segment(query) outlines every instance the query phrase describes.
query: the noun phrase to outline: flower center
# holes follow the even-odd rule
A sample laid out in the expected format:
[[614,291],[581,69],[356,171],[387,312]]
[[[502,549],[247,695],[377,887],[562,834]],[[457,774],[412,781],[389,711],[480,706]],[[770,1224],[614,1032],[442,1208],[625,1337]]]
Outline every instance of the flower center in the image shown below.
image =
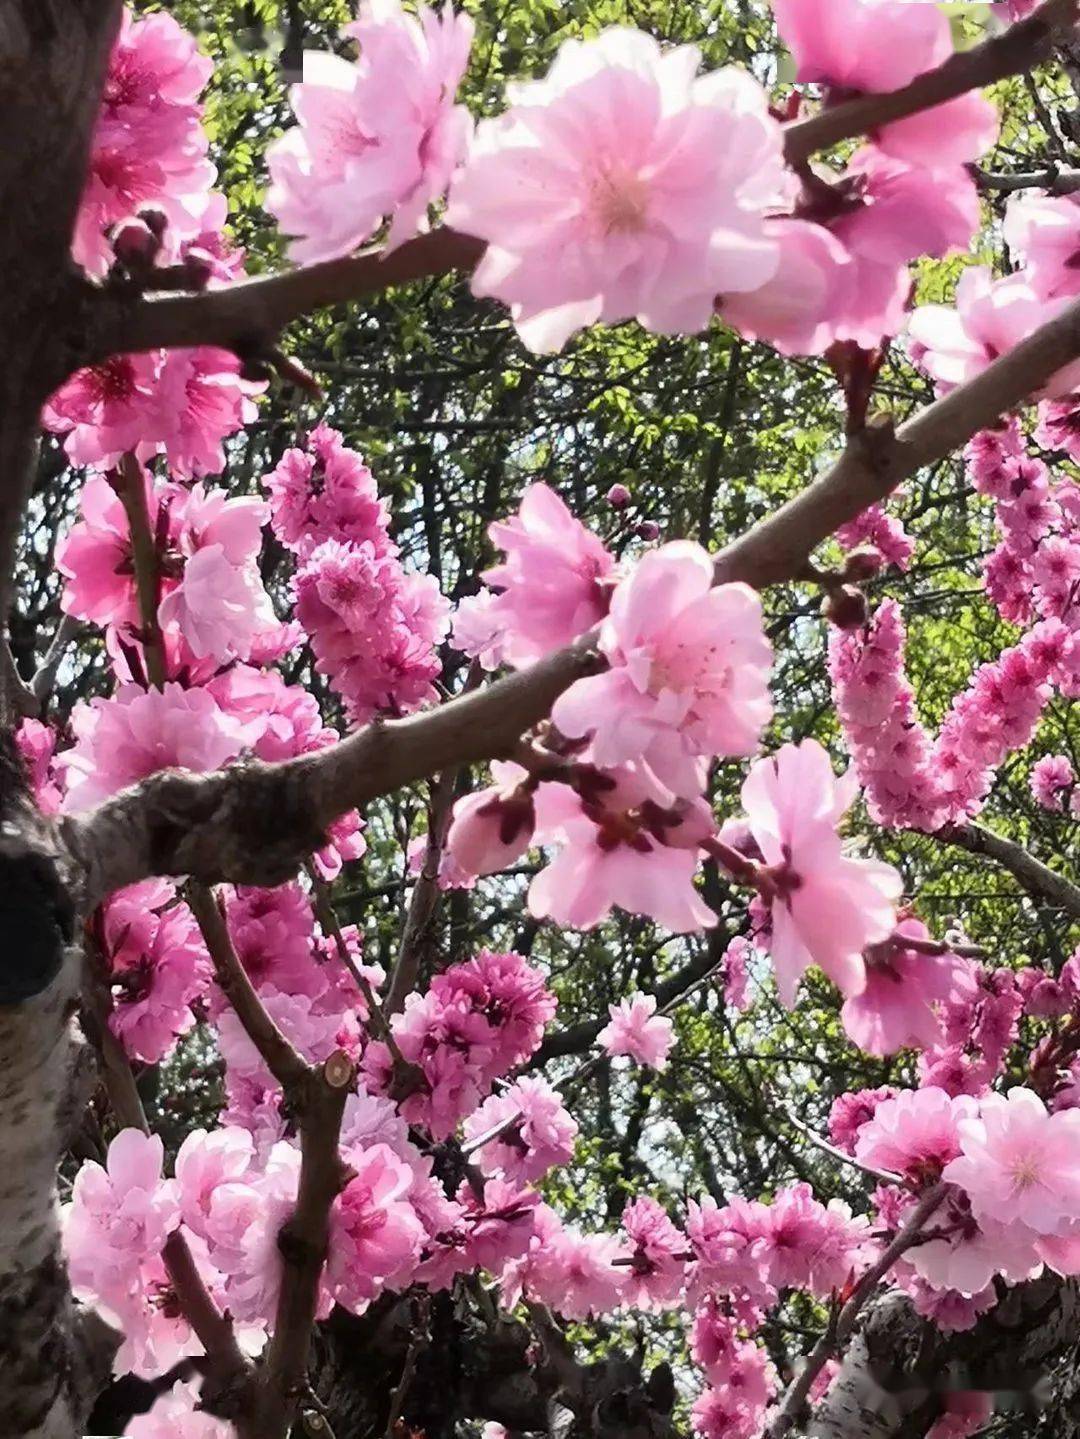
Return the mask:
[[1012,1176],[1015,1186],[1022,1190],[1030,1188],[1039,1183],[1039,1167],[1036,1160],[1030,1154],[1017,1158],[1012,1167]]
[[639,233],[646,227],[649,198],[648,187],[642,179],[631,171],[617,165],[600,169],[590,183],[589,201],[592,214],[604,235]]

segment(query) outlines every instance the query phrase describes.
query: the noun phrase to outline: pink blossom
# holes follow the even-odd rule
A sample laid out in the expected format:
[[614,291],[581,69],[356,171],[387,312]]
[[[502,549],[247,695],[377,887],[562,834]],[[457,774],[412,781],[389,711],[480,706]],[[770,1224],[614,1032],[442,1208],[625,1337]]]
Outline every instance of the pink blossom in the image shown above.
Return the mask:
[[845,1032],[862,1050],[875,1055],[892,1054],[905,1047],[930,1048],[941,1042],[942,1030],[937,1010],[947,1000],[974,995],[974,983],[969,964],[951,953],[927,954],[904,946],[905,937],[924,942],[929,940],[928,930],[918,920],[903,920],[891,937],[881,944],[868,946],[864,952],[866,984],[862,992],[846,999],[841,1014]]
[[551,714],[556,727],[570,738],[590,737],[591,756],[602,769],[640,760],[676,795],[691,798],[700,792],[699,760],[704,757],[752,754],[773,710],[767,689],[773,651],[763,632],[760,599],[744,584],[713,585],[713,563],[700,545],[676,541],[644,556],[614,591],[610,612],[601,629],[600,648],[611,666],[603,673],[577,681],[557,699]]
[[470,960],[453,965],[432,980],[431,991],[444,1003],[462,1002],[484,1019],[487,1029],[485,1048],[491,1052],[485,1062],[485,1080],[493,1081],[526,1062],[540,1046],[545,1028],[556,1012],[555,996],[548,987],[543,972],[519,954],[482,949]]
[[827,754],[815,740],[804,740],[800,745],[785,745],[778,753],[753,765],[741,793],[751,830],[772,876],[772,955],[782,1002],[792,1006],[800,976],[814,962],[849,996],[861,993],[867,985],[863,951],[868,944],[879,943],[892,932],[902,882],[895,870],[879,861],[844,857],[835,826],[854,798],[851,781],[835,779]]
[[674,1024],[670,1019],[656,1014],[657,1002],[653,995],[636,994],[609,1006],[610,1022],[597,1036],[597,1043],[602,1046],[609,1056],[628,1055],[644,1065],[661,1070],[666,1067],[667,1058],[674,1041]]
[[200,1385],[197,1379],[189,1382],[179,1381],[165,1394],[159,1396],[148,1413],[137,1415],[130,1420],[125,1431],[126,1439],[231,1439],[232,1426],[226,1421],[215,1418],[200,1408]]
[[1059,1234],[1080,1215],[1080,1150],[1077,1140],[1080,1112],[1069,1110],[1049,1114],[1042,1101],[1032,1090],[1016,1087],[1005,1096],[990,1094],[981,1100],[979,1116],[962,1119],[959,1126],[962,1153],[945,1168],[944,1177],[967,1192],[977,1221],[1018,1226],[1034,1235],[1051,1236]]
[[568,1320],[582,1320],[618,1307],[626,1279],[626,1270],[615,1266],[614,1261],[619,1255],[619,1245],[614,1237],[606,1235],[585,1235],[572,1228],[559,1226],[532,1255],[529,1271],[528,1288],[535,1298],[549,1305]]
[[[121,499],[104,475],[88,476],[79,497],[80,517],[57,546],[56,564],[66,581],[62,601],[65,612],[100,625],[138,622],[139,614],[129,527]],[[140,469],[140,477],[146,488],[148,520],[154,531],[159,527],[161,495],[144,470]]]
[[159,690],[144,691],[137,686],[120,686],[114,697],[77,705],[70,720],[77,742],[56,760],[68,777],[64,811],[75,812],[91,808],[120,789],[162,769],[174,767],[200,772],[215,769],[238,755],[245,742],[245,728],[222,711],[206,689],[186,690],[171,682]]
[[43,426],[51,432],[66,435],[64,448],[72,463],[105,469],[116,464],[122,455],[136,449],[154,428],[157,402],[154,392],[156,361],[152,355],[115,356],[95,366],[75,372],[47,402],[42,417]]
[[959,1125],[961,1120],[978,1114],[976,1101],[967,1097],[953,1098],[944,1091],[933,1087],[910,1091],[904,1091],[878,1105],[869,1121],[861,1127],[855,1140],[854,1156],[865,1164],[904,1176],[919,1183],[934,1181],[939,1178],[946,1164],[960,1155]]
[[204,1240],[209,1238],[208,1227],[215,1194],[219,1188],[248,1180],[254,1159],[254,1148],[250,1134],[240,1128],[224,1127],[208,1132],[202,1129],[193,1130],[185,1138],[177,1154],[175,1166],[176,1184],[181,1216],[188,1229]]
[[389,553],[393,550],[388,531],[389,516],[387,502],[379,497],[376,481],[359,453],[345,445],[342,434],[322,423],[310,432],[303,447],[287,449],[275,469],[261,481],[269,494],[271,523],[276,537],[304,559],[325,540],[333,539],[342,544],[370,542],[379,552]]
[[62,806],[62,794],[53,769],[57,736],[50,726],[32,718],[24,718],[15,731],[15,742],[30,782],[37,805],[45,815],[56,815]]
[[476,1163],[485,1175],[505,1178],[509,1183],[522,1184],[535,1183],[557,1165],[565,1164],[572,1156],[578,1125],[565,1108],[558,1093],[544,1079],[523,1076],[498,1095],[490,1097],[464,1123],[465,1140],[470,1144],[505,1122],[510,1121],[502,1133],[483,1144],[477,1152]]
[[729,943],[724,954],[723,982],[725,1006],[732,1011],[741,1012],[747,1009],[749,1002],[747,991],[749,977],[748,968],[753,949],[750,941],[743,936],[736,935]]
[[350,1167],[354,1174],[334,1204],[331,1214],[331,1233],[326,1281],[338,1303],[355,1313],[361,1313],[380,1292],[405,1286],[419,1257],[423,1229],[407,1198],[413,1179],[412,1171],[386,1146],[378,1144],[365,1152],[352,1151]]
[[76,261],[95,276],[103,276],[112,262],[112,252],[104,231],[146,206],[162,209],[176,238],[193,238],[202,230],[213,200],[209,188],[216,174],[206,157],[208,141],[202,126],[198,97],[212,70],[211,61],[198,53],[194,40],[168,14],[158,13],[136,20],[128,9],[122,15],[120,32],[110,56],[101,105],[91,145],[89,172],[76,223],[73,251]]
[[1033,796],[1046,809],[1060,813],[1063,809],[1062,792],[1070,790],[1075,783],[1076,777],[1069,759],[1063,755],[1047,755],[1035,763],[1030,775],[1030,785]]
[[718,1389],[706,1389],[695,1400],[691,1410],[691,1422],[694,1432],[704,1439],[756,1439],[761,1430],[762,1413],[745,1405],[733,1391],[725,1387]]
[[924,1281],[936,1290],[953,1291],[970,1299],[982,1294],[998,1273],[1010,1283],[1019,1283],[1038,1270],[1039,1262],[1033,1235],[1021,1226],[997,1224],[989,1220],[976,1221],[963,1193],[954,1192],[934,1217],[937,1234],[908,1250],[904,1262]]
[[808,1184],[800,1183],[780,1189],[771,1205],[735,1200],[730,1204],[737,1221],[748,1235],[761,1241],[755,1255],[763,1267],[768,1284],[777,1290],[788,1287],[806,1288],[819,1297],[825,1297],[833,1290],[843,1287],[850,1277],[862,1267],[870,1229],[865,1219],[853,1220],[848,1206],[835,1199],[826,1206],[817,1201]]
[[1080,248],[1080,205],[1075,196],[1054,197],[1036,193],[1016,196],[1008,204],[1003,230],[1003,236],[1017,264],[1022,267],[1033,289],[1040,297],[1048,299],[1064,295],[1075,296],[1080,289],[1075,260]]
[[500,783],[463,797],[455,804],[446,842],[447,849],[464,872],[477,875],[496,873],[508,868],[532,846],[536,818],[532,787],[522,781],[528,778],[520,766],[496,761],[491,766],[493,775]]
[[65,1213],[65,1248],[74,1286],[96,1293],[125,1292],[138,1286],[138,1264],[159,1254],[169,1234],[180,1223],[175,1182],[162,1179],[163,1145],[160,1137],[125,1128],[111,1141],[105,1169],[94,1161],[85,1161],[75,1178],[71,1202]]
[[623,1295],[623,1302],[635,1309],[661,1311],[675,1304],[683,1288],[687,1240],[658,1203],[647,1196],[642,1196],[628,1203],[622,1212],[621,1227],[630,1240],[629,1267]]
[[916,165],[925,165],[937,171],[974,162],[994,146],[1000,127],[1000,118],[996,105],[977,93],[971,92],[879,127],[874,136],[876,145],[887,154]]
[[601,922],[615,904],[629,913],[644,913],[678,934],[713,926],[716,916],[701,900],[693,884],[698,861],[698,847],[711,832],[712,822],[699,812],[704,806],[676,806],[660,807],[655,798],[659,788],[650,775],[625,767],[616,773],[600,776],[595,797],[583,800],[559,784],[541,785],[537,795],[538,817],[537,843],[563,845],[551,863],[532,880],[527,900],[532,915],[584,930]]
[[175,888],[164,880],[149,880],[112,894],[104,909],[101,936],[102,957],[106,960],[115,1004],[108,1023],[130,1056],[147,1063],[157,1063],[171,1051],[177,1038],[191,1031],[197,1020],[192,1008],[207,992],[212,968],[199,928],[187,906],[177,903]]
[[545,484],[536,483],[525,492],[516,516],[492,524],[488,530],[494,545],[506,553],[504,563],[485,572],[485,583],[500,592],[488,611],[503,625],[502,652],[512,665],[523,667],[568,643],[600,621],[607,612],[609,597],[603,586],[614,568],[614,560],[597,537],[576,520],[562,500]]
[[936,6],[907,4],[900,0],[773,0],[773,9],[782,40],[795,55],[799,83],[821,83],[836,89],[875,92],[891,91],[907,85],[916,76],[941,64],[953,52],[948,22]]
[[716,304],[721,319],[748,339],[765,341],[784,355],[822,354],[836,339],[836,320],[846,305],[854,271],[851,253],[825,226],[798,219],[768,220],[766,230],[779,243],[779,266],[773,277],[754,290],[724,294]]
[[452,622],[451,642],[456,649],[477,662],[488,673],[494,672],[505,663],[506,622],[499,596],[485,588],[475,595],[465,597],[459,603]]
[[157,435],[150,436],[164,452],[172,470],[184,479],[220,473],[226,463],[222,440],[253,421],[258,413],[251,397],[265,390],[265,383],[244,380],[239,359],[228,351],[211,347],[167,350],[155,381],[159,420]]
[[[917,348],[917,364],[936,381],[940,390],[945,392],[975,377],[994,359],[1010,350],[1016,343],[1056,315],[1068,302],[1067,297],[1045,301],[1035,293],[1024,274],[1019,272],[995,281],[987,268],[976,266],[965,269],[957,287],[955,308],[942,305],[926,305],[915,310],[909,323],[909,336]],[[1068,394],[1080,384],[1080,362],[1073,362],[1055,373],[1039,393],[1053,399]]]
[[[1080,458],[1080,405],[1075,398],[1067,398],[1061,401],[1044,401],[1039,408],[1039,423],[1035,431],[1034,438],[1037,444],[1050,451],[1062,451],[1075,462]],[[1077,517],[1075,506],[1070,517],[1075,522]],[[1069,493],[1075,493],[1074,487],[1070,487]],[[1063,491],[1059,486],[1059,497]]]
[[709,1382],[715,1385],[722,1385],[734,1369],[738,1359],[739,1350],[738,1331],[736,1323],[715,1298],[708,1297],[695,1313],[690,1338],[690,1349],[693,1360],[703,1371]]
[[393,216],[389,239],[393,247],[426,227],[428,206],[440,198],[467,147],[472,127],[468,111],[454,104],[454,96],[467,64],[474,29],[471,19],[446,7],[441,14],[422,6],[416,18],[404,11],[398,0],[366,0],[358,20],[344,30],[360,43],[360,61],[355,65],[329,53],[304,53],[304,83],[293,87],[289,97],[300,124],[272,146],[268,156],[272,184],[266,204],[292,240],[290,257],[306,262],[347,254],[373,234],[385,216]]
[[887,1100],[894,1098],[900,1092],[891,1086],[882,1086],[875,1089],[867,1089],[841,1094],[832,1103],[829,1118],[829,1136],[834,1144],[849,1154],[854,1154],[858,1136],[862,1129],[872,1120],[877,1108]]
[[927,1432],[926,1439],[968,1439],[986,1425],[994,1414],[994,1405],[991,1395],[983,1392],[955,1391],[945,1395],[943,1412]]
[[688,1289],[692,1299],[708,1294],[735,1296],[742,1294],[764,1299],[771,1292],[767,1277],[766,1245],[754,1209],[739,1201],[720,1207],[712,1198],[703,1198],[700,1203],[690,1200],[687,1207],[686,1232],[696,1259],[689,1275]]
[[646,327],[665,333],[698,331],[707,325],[716,295],[759,288],[778,268],[778,245],[765,228],[764,212],[785,190],[780,128],[768,113],[767,97],[747,73],[729,67],[695,79],[699,52],[692,45],[666,52],[643,32],[617,26],[590,40],[567,40],[545,80],[520,84],[507,115],[481,123],[467,164],[452,188],[446,223],[489,242],[473,281],[474,294],[495,296],[509,305],[523,341],[534,350],[558,350],[576,330],[599,321],[610,324],[637,316]]

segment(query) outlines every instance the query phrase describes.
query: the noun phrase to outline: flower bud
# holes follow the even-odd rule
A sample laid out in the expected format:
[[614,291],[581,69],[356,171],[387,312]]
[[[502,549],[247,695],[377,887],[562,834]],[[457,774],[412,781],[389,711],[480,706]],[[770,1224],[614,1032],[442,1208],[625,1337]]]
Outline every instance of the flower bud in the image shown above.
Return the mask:
[[855,584],[873,578],[883,569],[883,557],[877,549],[870,547],[865,547],[852,552],[847,556],[843,571],[843,578]]
[[630,504],[632,496],[630,490],[624,485],[620,483],[614,483],[607,492],[606,498],[609,505],[616,510],[623,510]]
[[862,592],[853,586],[845,584],[830,590],[822,604],[822,614],[826,620],[844,630],[854,630],[862,628],[867,624],[869,616],[868,604]]
[[148,206],[138,211],[138,217],[146,225],[159,241],[162,240],[168,227],[168,218],[164,211],[156,207]]
[[522,786],[509,790],[491,787],[464,797],[456,803],[446,842],[447,850],[462,869],[473,875],[491,874],[503,870],[524,854],[531,844],[536,821],[532,790]]
[[660,537],[660,527],[655,521],[649,520],[644,520],[637,525],[635,531],[636,535],[641,539],[647,541],[654,541]]
[[187,274],[189,285],[193,291],[203,291],[213,276],[215,267],[214,257],[198,247],[192,246],[186,252],[182,263]]
[[124,221],[116,228],[111,241],[113,252],[117,260],[127,268],[147,269],[152,265],[160,249],[161,241],[142,218],[131,218]]

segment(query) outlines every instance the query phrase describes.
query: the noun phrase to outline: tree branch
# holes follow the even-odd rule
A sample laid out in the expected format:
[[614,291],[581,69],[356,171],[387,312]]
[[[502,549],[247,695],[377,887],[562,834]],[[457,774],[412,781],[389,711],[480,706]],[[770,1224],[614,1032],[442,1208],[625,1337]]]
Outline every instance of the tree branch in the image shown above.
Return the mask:
[[[340,814],[446,768],[508,755],[522,735],[546,716],[558,695],[598,664],[591,634],[531,667],[434,709],[398,721],[374,723],[327,750],[276,764],[250,763],[205,775],[167,770],[114,797],[91,812],[61,819],[61,833],[85,875],[87,896],[94,902],[113,890],[151,875],[185,874],[207,883],[225,880],[268,887],[286,881],[323,844],[326,827]],[[813,549],[843,523],[887,495],[906,477],[947,455],[1039,389],[1057,370],[1080,354],[1080,301],[1075,302],[968,383],[934,402],[894,433],[885,425],[853,435],[837,463],[785,506],[720,551],[715,562],[716,582],[742,581],[758,588],[799,577]]]
[[1080,919],[1080,888],[1038,860],[1019,844],[1003,837],[981,825],[970,823],[963,826],[945,826],[933,836],[975,854],[991,858],[1010,871],[1030,894],[1037,896],[1060,908],[1076,919]]

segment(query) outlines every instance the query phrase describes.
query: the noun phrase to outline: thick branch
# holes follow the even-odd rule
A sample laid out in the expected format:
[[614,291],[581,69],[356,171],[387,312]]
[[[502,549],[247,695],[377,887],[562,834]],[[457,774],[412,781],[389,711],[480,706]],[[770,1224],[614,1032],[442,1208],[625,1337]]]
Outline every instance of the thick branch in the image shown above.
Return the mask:
[[970,823],[963,826],[948,826],[937,832],[937,837],[977,855],[989,857],[1011,872],[1028,892],[1063,910],[1074,918],[1080,919],[1080,888],[1035,858],[1022,846],[980,825]]
[[[546,717],[559,694],[595,666],[594,637],[589,634],[571,646],[482,690],[404,720],[372,724],[330,749],[274,765],[252,763],[201,777],[170,770],[110,799],[93,812],[61,821],[65,838],[86,876],[88,896],[93,900],[150,875],[187,874],[199,880],[274,885],[287,880],[322,843],[325,829],[338,815],[453,765],[476,762],[509,754],[522,734]],[[1078,300],[969,383],[936,401],[893,434],[886,428],[869,429],[854,437],[835,466],[770,517],[720,551],[714,564],[717,582],[739,580],[759,588],[799,577],[812,550],[846,521],[889,494],[905,477],[944,457],[1037,391],[1057,370],[1080,354],[1080,304]]]

